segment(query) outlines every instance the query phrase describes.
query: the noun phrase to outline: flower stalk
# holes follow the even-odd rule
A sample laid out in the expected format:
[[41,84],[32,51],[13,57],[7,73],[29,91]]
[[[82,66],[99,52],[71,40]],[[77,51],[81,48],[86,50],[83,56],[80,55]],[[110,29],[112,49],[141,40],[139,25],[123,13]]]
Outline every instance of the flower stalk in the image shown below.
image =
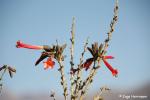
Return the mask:
[[80,65],[79,63],[77,70],[78,68],[77,73],[77,77],[74,81],[75,84],[76,82],[75,87],[74,93],[75,95],[75,99],[79,98],[78,97],[78,92],[82,82],[81,78],[82,74],[82,69],[83,67],[82,66],[84,55],[87,49],[88,41],[89,38],[87,38],[85,44],[84,45],[84,49],[82,53],[81,52]]
[[62,61],[58,61],[60,68],[57,70],[60,72],[61,76],[61,85],[63,86],[64,94],[63,93],[65,100],[67,100],[68,93],[67,89],[67,85],[64,73],[64,67],[62,63]]
[[[114,15],[110,25],[110,29],[108,33],[107,32],[107,37],[104,42],[104,46],[102,51],[101,56],[104,56],[108,47],[109,43],[109,42],[111,39],[112,33],[114,32],[114,28],[116,23],[118,19],[118,0],[116,0],[115,6],[114,9]],[[86,89],[87,88],[83,89],[84,87],[88,87],[89,84],[93,82],[92,81],[97,71],[100,67],[101,66],[96,66],[98,67],[93,67],[91,70],[89,75],[83,83],[85,84],[82,85],[81,92],[82,90],[81,94],[80,99],[84,99],[83,98],[85,94],[85,92],[84,92]],[[99,64],[101,60],[99,58]]]
[[[74,51],[75,37],[75,18],[73,17],[71,31],[71,36],[70,40],[71,42],[71,46],[70,51],[71,55],[70,59],[71,57],[70,61],[71,69],[70,70],[72,71],[74,68]],[[73,74],[70,74],[71,88],[70,86],[71,94],[71,100],[74,98],[74,92],[73,94],[74,88],[74,83],[73,82],[74,78],[74,74],[73,73],[75,72],[71,72]]]

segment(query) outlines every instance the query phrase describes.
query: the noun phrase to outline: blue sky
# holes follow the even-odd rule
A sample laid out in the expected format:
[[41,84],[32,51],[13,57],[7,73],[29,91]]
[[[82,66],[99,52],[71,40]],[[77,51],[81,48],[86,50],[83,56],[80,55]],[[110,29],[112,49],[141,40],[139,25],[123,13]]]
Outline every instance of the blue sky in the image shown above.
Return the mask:
[[[37,51],[24,49],[19,49],[15,48],[16,41],[21,40],[26,43],[38,45],[42,45],[46,44],[50,45],[55,44],[56,38],[60,44],[67,43],[67,47],[65,53],[67,56],[65,64],[66,66],[66,76],[69,71],[69,59],[70,57],[69,52],[70,40],[69,42],[72,20],[73,15],[76,19],[76,32],[75,63],[78,64],[80,55],[82,51],[83,43],[89,35],[89,46],[94,42],[103,42],[107,35],[104,33],[107,33],[109,29],[109,25],[113,14],[114,1],[112,0],[70,0],[14,0],[0,0],[0,44],[1,50],[0,55],[0,65],[6,64],[14,66],[17,70],[17,74],[15,75],[13,79],[9,79],[7,74],[4,78],[4,82],[6,87],[16,93],[27,91],[40,91],[42,90],[47,91],[60,89],[59,93],[63,93],[62,92],[59,82],[60,80],[57,63],[53,70],[44,70],[42,63],[35,67],[34,64],[37,59],[40,55],[41,51]],[[115,32],[113,34],[112,40],[108,49],[108,55],[112,55],[115,56],[115,59],[109,61],[113,66],[119,70],[118,78],[114,78],[106,67],[103,64],[101,69],[99,69],[98,73],[95,78],[92,86],[91,91],[95,90],[101,86],[106,85],[110,87],[122,89],[128,88],[132,88],[150,81],[150,72],[149,74],[150,67],[149,61],[150,53],[149,55],[150,48],[149,41],[150,33],[150,12],[149,14],[150,6],[149,8],[150,0],[119,0],[119,21],[116,26]],[[90,56],[87,52],[85,58]]]

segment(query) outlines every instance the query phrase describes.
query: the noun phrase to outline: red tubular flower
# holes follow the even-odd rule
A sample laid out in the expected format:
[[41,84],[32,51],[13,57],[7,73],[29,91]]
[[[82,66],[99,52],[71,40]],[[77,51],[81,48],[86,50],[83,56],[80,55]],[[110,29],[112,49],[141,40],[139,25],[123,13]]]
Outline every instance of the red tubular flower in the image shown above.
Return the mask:
[[112,73],[112,75],[116,77],[118,73],[117,69],[115,69],[106,61],[107,60],[103,58],[103,61],[104,63],[107,67]]
[[88,70],[93,62],[93,58],[88,58],[90,59],[87,59],[85,63],[83,63],[82,67],[83,65],[83,69],[84,67],[86,71]]
[[49,57],[46,62],[42,62],[44,63],[44,68],[45,70],[49,68],[52,69],[54,67],[55,63],[52,59],[53,58]]
[[17,43],[16,46],[18,48],[25,48],[32,49],[39,50],[43,49],[43,46],[37,46],[26,44],[22,42],[19,40],[15,43]]

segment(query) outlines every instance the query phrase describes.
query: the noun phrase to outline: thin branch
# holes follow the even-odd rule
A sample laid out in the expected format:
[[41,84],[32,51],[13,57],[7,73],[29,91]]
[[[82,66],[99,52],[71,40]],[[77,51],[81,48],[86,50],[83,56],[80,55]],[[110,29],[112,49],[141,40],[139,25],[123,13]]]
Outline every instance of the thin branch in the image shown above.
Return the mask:
[[[7,69],[7,66],[2,73],[0,77],[0,83],[2,80],[4,75]],[[0,95],[2,92],[2,88],[3,84],[1,83],[0,84]]]
[[72,22],[71,35],[71,40],[70,38],[71,42],[71,46],[70,50],[71,54],[71,62],[70,60],[71,68],[75,67],[74,66],[74,50],[75,36],[75,19],[74,16]]
[[[81,92],[80,100],[82,100],[88,89],[89,84],[93,82],[93,76],[95,76],[96,72],[92,72],[97,70],[92,70],[91,69],[90,74],[88,77],[83,83],[80,88]],[[92,69],[96,68],[96,62],[94,60],[93,68]]]
[[64,67],[61,60],[58,60],[58,61],[60,68],[57,70],[60,72],[61,76],[61,85],[63,86],[64,94],[63,93],[65,100],[67,100],[68,93],[67,90],[67,85],[64,74]]
[[[71,40],[71,46],[70,50],[71,54],[70,65],[71,65],[71,69],[74,69],[74,50],[75,36],[75,18],[73,17],[71,31],[71,37],[70,42]],[[74,75],[73,74],[69,74],[72,76],[70,76],[71,86],[70,91],[71,89],[71,99],[73,99],[74,95],[73,90],[74,92],[74,85],[73,81],[74,79]]]
[[3,84],[1,82],[0,87],[0,95],[2,92],[2,90],[3,86],[2,88]]
[[0,81],[1,81],[7,69],[7,66],[2,73],[0,77]]
[[74,80],[74,83],[76,83],[74,94],[76,95],[75,98],[79,97],[78,96],[79,86],[80,88],[81,83],[82,69],[83,67],[82,66],[84,55],[87,49],[88,42],[89,36],[86,40],[85,44],[84,45],[84,49],[82,53],[81,52],[80,64],[78,65],[77,76],[76,80]]

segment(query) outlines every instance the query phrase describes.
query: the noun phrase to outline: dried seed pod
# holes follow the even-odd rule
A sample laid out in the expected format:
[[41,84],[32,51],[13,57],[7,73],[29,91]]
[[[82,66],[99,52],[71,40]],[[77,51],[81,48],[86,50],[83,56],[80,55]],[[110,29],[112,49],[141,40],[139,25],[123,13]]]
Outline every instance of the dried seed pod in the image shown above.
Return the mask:
[[8,65],[8,70],[12,72],[16,73],[16,69],[9,66]]

